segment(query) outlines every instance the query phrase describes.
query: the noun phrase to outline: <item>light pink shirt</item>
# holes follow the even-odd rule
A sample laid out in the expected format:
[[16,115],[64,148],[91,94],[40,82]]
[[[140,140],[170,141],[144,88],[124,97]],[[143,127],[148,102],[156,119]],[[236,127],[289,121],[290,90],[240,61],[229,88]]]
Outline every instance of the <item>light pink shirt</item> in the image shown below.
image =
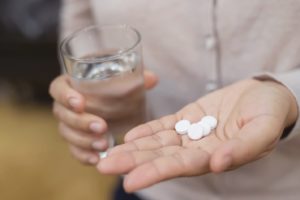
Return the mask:
[[[154,118],[175,112],[183,106],[195,100],[216,87],[218,83],[224,85],[259,74],[267,74],[266,78],[274,78],[284,84],[292,91],[300,106],[300,0],[153,0],[64,0],[62,14],[62,29],[63,37],[78,29],[91,24],[128,24],[138,29],[143,36],[144,64],[160,76],[160,83],[157,88],[148,94],[152,114]],[[282,200],[295,200],[300,198],[300,124],[298,119],[296,125],[287,140],[281,142],[272,154],[260,160],[233,171],[217,175],[211,174],[199,177],[177,179],[161,183],[137,193],[146,200],[175,200],[179,199],[188,200],[216,200],[220,199],[237,200],[259,199]]]

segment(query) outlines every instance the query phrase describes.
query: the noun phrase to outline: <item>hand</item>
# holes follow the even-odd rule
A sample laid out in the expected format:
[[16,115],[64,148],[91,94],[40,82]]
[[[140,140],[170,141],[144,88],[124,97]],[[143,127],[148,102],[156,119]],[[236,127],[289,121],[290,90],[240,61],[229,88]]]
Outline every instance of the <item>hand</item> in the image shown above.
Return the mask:
[[[97,166],[99,171],[106,174],[127,174],[124,183],[124,187],[127,192],[132,192],[172,178],[183,176],[197,176],[212,172],[216,173],[237,168],[243,165],[256,160],[268,154],[273,150],[281,135],[284,128],[293,123],[297,117],[297,106],[294,98],[288,89],[278,83],[272,82],[262,82],[255,80],[245,80],[214,92],[185,107],[174,115],[170,115],[147,123],[139,126],[128,132],[125,138],[125,144],[117,146],[110,151],[108,157],[102,160]],[[181,119],[187,119],[193,122],[199,121],[205,115],[211,115],[217,117],[219,123],[216,129],[208,136],[196,141],[189,140],[187,136],[181,136],[177,134],[174,129],[175,123]]]
[[[53,113],[59,121],[59,131],[62,137],[65,139],[69,146],[72,155],[81,162],[85,164],[91,164],[93,165],[97,163],[99,159],[98,152],[105,150],[108,146],[108,142],[103,135],[107,129],[106,121],[100,117],[86,112],[85,109],[87,103],[83,95],[82,95],[71,87],[69,77],[66,75],[61,75],[52,82],[50,86],[49,92],[54,99]],[[150,89],[154,87],[158,81],[156,75],[148,71],[144,71],[145,84],[145,88]]]

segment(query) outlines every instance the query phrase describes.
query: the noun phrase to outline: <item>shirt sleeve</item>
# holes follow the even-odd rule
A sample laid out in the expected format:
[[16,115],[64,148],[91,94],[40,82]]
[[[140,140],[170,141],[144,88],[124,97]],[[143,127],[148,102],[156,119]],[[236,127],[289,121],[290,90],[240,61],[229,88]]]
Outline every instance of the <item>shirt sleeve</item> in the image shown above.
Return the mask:
[[288,88],[294,96],[296,100],[297,104],[298,113],[298,117],[291,131],[285,139],[285,140],[289,140],[300,134],[300,84],[300,69],[298,68],[296,69],[282,73],[264,73],[259,75],[255,75],[254,78],[260,80],[271,80],[280,83]]
[[60,31],[59,35],[60,37],[60,41],[73,32],[87,26],[94,24],[94,20],[91,7],[90,0],[63,0],[62,2],[60,14]]

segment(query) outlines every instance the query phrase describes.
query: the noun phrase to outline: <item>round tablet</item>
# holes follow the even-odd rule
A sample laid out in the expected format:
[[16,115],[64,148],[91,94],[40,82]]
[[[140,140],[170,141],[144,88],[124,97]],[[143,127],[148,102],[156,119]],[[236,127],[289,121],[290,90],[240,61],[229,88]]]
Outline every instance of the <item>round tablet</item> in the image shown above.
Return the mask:
[[206,116],[202,118],[200,122],[202,122],[208,124],[211,128],[212,129],[216,128],[217,124],[218,123],[216,118],[212,116]]
[[189,127],[188,132],[188,137],[193,140],[198,140],[202,138],[203,136],[203,129],[201,125],[197,123],[193,124]]
[[201,121],[197,123],[200,124],[202,126],[203,130],[203,136],[208,136],[211,132],[211,126],[208,124]]
[[99,152],[99,157],[102,159],[106,158],[108,154],[107,154],[106,150],[105,152]]
[[191,122],[187,120],[181,120],[177,122],[175,126],[175,129],[178,134],[182,135],[187,133],[188,129],[191,125]]

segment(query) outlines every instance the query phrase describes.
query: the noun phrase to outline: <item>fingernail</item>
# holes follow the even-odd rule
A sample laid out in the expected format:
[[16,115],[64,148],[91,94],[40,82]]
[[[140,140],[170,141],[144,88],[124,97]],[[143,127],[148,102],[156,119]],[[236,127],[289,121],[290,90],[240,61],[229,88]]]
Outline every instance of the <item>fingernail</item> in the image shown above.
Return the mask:
[[100,140],[102,141],[97,141],[92,143],[92,148],[94,148],[96,150],[104,150],[107,146],[107,142],[104,140]]
[[88,159],[88,161],[89,163],[94,165],[97,164],[99,159],[96,157],[92,157]]
[[135,180],[130,179],[127,177],[125,177],[124,184],[124,190],[129,193],[131,192],[131,188],[133,184],[134,185]]
[[72,97],[68,100],[68,101],[71,107],[76,108],[80,105],[80,100],[76,98]]
[[100,123],[94,122],[92,124],[91,122],[89,129],[90,127],[90,130],[96,133],[101,133],[102,131],[102,127]]

